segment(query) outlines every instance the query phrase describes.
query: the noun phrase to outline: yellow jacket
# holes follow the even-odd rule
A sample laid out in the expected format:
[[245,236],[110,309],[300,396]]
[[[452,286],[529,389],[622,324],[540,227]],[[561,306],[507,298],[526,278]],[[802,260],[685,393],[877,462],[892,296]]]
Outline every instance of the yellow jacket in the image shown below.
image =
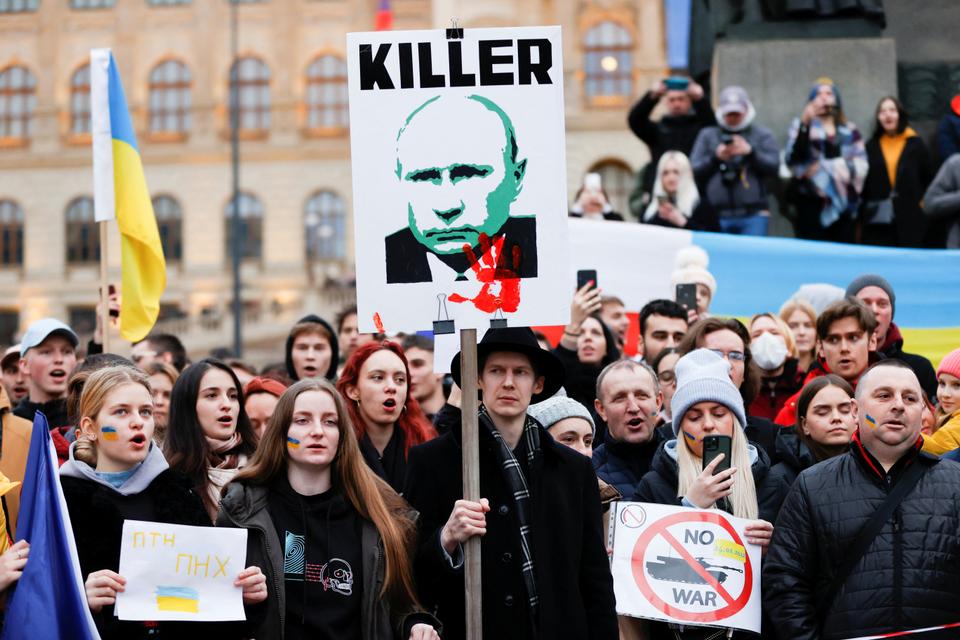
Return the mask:
[[924,435],[923,451],[937,455],[942,455],[952,450],[960,448],[960,411],[957,411],[938,429],[931,436]]
[[[9,532],[15,539],[15,529],[18,515],[20,498],[20,486],[24,477],[32,430],[32,424],[27,420],[13,415],[10,400],[5,390],[0,385],[0,422],[2,422],[2,441],[0,441],[0,472],[4,477],[0,484],[0,494],[6,503],[9,520]],[[5,483],[15,483],[4,490]]]

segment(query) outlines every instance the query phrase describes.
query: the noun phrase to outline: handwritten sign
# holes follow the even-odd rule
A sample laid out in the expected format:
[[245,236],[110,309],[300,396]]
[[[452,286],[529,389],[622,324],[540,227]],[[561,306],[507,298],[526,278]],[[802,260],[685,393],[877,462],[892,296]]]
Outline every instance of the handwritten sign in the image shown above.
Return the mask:
[[610,519],[610,543],[613,548],[612,569],[618,614],[661,620],[694,626],[715,626],[760,632],[760,548],[745,542],[744,529],[747,521],[716,510],[709,511],[644,503],[616,502],[613,506]]
[[242,603],[242,590],[232,584],[245,566],[247,530],[241,529],[200,527],[131,520],[126,520],[123,526],[119,572],[127,581],[126,590],[118,594],[115,609],[117,617],[122,620],[224,621],[245,619]]

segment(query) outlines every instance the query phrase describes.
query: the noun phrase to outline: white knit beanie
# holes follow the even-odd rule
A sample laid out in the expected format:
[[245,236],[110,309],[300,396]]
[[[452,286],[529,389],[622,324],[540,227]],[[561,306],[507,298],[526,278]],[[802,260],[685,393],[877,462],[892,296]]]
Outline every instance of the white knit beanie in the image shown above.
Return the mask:
[[675,371],[677,386],[671,401],[672,424],[674,435],[678,434],[685,412],[694,405],[701,402],[715,402],[725,405],[734,413],[742,428],[747,424],[742,396],[731,380],[729,374],[730,366],[726,360],[710,350],[701,348],[695,350],[680,358],[675,365]]
[[673,288],[680,284],[703,284],[710,290],[711,299],[715,297],[717,285],[715,278],[707,269],[709,262],[709,256],[703,248],[695,245],[691,245],[678,251],[675,258],[675,268],[671,275],[671,281]]
[[566,418],[580,418],[588,422],[592,430],[595,434],[595,424],[588,410],[580,403],[568,397],[560,396],[555,396],[541,402],[529,406],[528,414],[536,420],[546,429]]

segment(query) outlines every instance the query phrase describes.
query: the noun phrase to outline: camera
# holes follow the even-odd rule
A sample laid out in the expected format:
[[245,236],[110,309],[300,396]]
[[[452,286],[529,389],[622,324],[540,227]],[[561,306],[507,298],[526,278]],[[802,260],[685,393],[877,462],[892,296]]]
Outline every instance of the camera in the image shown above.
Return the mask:
[[[734,156],[720,165],[720,172],[721,180],[724,185],[729,187],[735,184],[739,176],[742,164],[742,158],[738,156]],[[727,131],[721,131],[720,141],[724,145],[729,145],[733,143],[734,137],[734,133]]]

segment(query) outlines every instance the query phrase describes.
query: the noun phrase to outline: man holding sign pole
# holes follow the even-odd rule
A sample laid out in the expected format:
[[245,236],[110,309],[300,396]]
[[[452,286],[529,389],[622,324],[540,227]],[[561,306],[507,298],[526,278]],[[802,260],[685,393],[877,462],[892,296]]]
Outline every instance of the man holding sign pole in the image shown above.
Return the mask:
[[[490,329],[477,347],[479,387],[483,403],[479,411],[481,501],[461,500],[461,433],[457,429],[411,450],[405,496],[421,515],[420,545],[416,568],[423,604],[428,608],[436,607],[448,640],[464,638],[463,543],[475,536],[482,536],[483,638],[612,639],[618,635],[611,576],[602,533],[598,486],[588,459],[550,439],[544,428],[526,413],[530,403],[551,397],[562,385],[563,367],[554,355],[542,349],[529,328]],[[456,381],[460,382],[460,353],[450,366]]]

